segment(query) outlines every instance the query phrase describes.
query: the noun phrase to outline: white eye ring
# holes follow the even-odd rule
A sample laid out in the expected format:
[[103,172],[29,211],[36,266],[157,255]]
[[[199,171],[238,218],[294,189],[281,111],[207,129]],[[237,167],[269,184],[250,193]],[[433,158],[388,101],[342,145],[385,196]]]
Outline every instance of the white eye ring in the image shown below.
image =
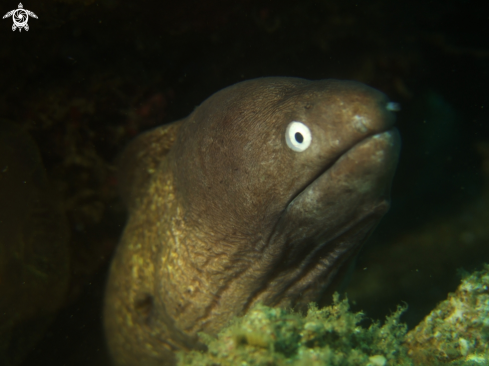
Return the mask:
[[301,152],[306,150],[310,146],[312,139],[311,131],[304,123],[296,121],[292,121],[287,127],[285,135],[286,142],[288,147],[294,151]]

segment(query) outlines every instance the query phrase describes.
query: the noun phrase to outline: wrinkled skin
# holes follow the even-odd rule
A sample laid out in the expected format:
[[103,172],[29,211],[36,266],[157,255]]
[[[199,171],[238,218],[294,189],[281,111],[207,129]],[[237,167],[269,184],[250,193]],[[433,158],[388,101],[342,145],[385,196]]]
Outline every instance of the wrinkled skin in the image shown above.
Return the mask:
[[[214,335],[235,316],[244,313],[258,301],[270,306],[305,308],[310,301],[320,302],[339,269],[356,253],[388,209],[391,182],[398,159],[400,142],[397,130],[393,127],[394,115],[386,108],[388,101],[383,94],[360,83],[334,80],[311,81],[294,78],[262,78],[236,84],[213,95],[185,119],[143,134],[131,144],[121,158],[121,189],[129,210],[129,219],[112,265],[105,301],[105,322],[107,338],[116,365],[174,365],[176,350],[203,349],[196,334],[202,331]],[[285,142],[286,127],[293,121],[300,121],[311,130],[311,145],[303,152],[293,151]]]

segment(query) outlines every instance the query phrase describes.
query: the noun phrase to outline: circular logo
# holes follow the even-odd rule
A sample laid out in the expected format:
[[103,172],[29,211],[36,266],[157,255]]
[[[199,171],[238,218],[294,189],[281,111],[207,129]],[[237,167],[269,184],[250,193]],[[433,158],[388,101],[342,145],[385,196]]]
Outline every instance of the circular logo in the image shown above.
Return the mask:
[[13,21],[16,26],[20,28],[24,27],[27,23],[28,21],[28,15],[25,9],[16,9],[12,15]]

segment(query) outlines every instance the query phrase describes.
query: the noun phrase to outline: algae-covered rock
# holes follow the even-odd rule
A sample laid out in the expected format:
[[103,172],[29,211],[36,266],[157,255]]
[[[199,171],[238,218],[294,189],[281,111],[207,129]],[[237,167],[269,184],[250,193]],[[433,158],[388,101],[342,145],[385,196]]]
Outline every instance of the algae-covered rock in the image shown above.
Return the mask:
[[384,326],[374,322],[368,329],[358,325],[365,315],[349,312],[347,300],[340,301],[335,293],[333,305],[320,310],[312,303],[306,316],[287,310],[258,305],[243,317],[235,319],[231,325],[220,332],[217,339],[203,334],[199,334],[208,347],[208,352],[179,353],[179,365],[225,366],[238,365],[277,365],[312,365],[362,365],[366,366],[401,365],[489,365],[489,264],[484,269],[464,278],[456,292],[449,294],[448,299],[439,304],[417,327],[406,334],[407,326],[399,322],[399,318],[405,308],[399,307],[397,311],[386,319]]
[[483,270],[472,274],[464,279],[458,289],[453,293],[449,294],[448,299],[439,304],[417,327],[408,333],[405,344],[410,348],[409,354],[417,363],[435,365],[447,364],[452,365],[489,365],[489,264]]
[[388,365],[413,365],[407,354],[407,349],[401,345],[407,327],[399,322],[399,318],[404,308],[400,307],[394,314],[387,318],[385,324],[374,323],[367,329],[358,324],[364,317],[363,313],[350,313],[347,299],[339,301],[339,296],[335,293],[333,305],[319,310],[313,303],[311,304],[306,316],[287,310],[259,305],[248,312],[244,317],[236,319],[230,326],[221,331],[217,339],[201,334],[209,349],[205,354],[197,351],[179,354],[179,365],[211,365],[215,366],[242,365],[361,365],[381,366]]

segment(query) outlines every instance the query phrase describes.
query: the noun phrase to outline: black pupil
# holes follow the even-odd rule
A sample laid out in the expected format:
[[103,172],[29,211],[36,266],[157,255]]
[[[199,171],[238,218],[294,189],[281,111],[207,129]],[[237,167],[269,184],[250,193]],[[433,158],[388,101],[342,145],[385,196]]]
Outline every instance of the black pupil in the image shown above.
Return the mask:
[[295,132],[295,138],[298,143],[302,143],[304,139],[302,135],[302,133],[301,135],[298,131],[296,134]]

